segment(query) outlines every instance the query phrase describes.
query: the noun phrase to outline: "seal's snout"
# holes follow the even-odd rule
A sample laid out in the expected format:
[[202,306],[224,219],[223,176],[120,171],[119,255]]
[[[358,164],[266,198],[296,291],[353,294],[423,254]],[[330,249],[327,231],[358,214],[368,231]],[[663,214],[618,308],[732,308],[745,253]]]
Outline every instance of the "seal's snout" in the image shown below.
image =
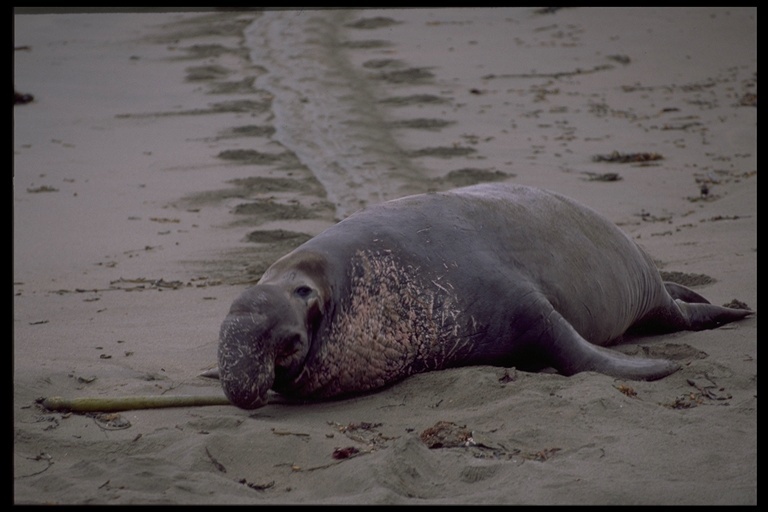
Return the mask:
[[267,399],[266,395],[254,394],[253,395],[242,392],[241,388],[232,389],[224,384],[224,390],[228,400],[234,405],[242,409],[251,410],[261,407],[267,404]]
[[244,409],[253,409],[265,404],[267,392],[273,384],[274,374],[272,358],[264,353],[264,345],[256,334],[264,329],[263,321],[256,314],[230,314],[221,325],[218,359],[221,384],[226,395],[233,404]]
[[225,393],[229,401],[234,405],[242,409],[251,410],[261,407],[267,404],[267,397],[266,393],[263,395],[256,393],[252,394],[243,392],[241,387],[232,388],[223,384]]
[[280,371],[279,375],[289,378],[296,372],[293,366],[303,360],[307,344],[306,321],[301,312],[306,308],[303,300],[296,300],[280,286],[258,285],[245,291],[233,304],[221,327],[218,354],[220,378],[225,394],[234,405],[246,409],[253,409],[266,404],[268,391],[276,386],[276,366]]

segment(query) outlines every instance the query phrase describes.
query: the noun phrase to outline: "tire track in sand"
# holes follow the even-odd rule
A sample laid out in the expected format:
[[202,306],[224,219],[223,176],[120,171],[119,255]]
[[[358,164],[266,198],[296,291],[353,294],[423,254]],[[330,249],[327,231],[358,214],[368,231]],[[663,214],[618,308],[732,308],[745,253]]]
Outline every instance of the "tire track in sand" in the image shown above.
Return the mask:
[[386,129],[387,124],[376,107],[376,99],[367,81],[346,58],[343,49],[343,28],[353,14],[346,10],[323,11],[272,11],[263,13],[245,32],[253,63],[264,67],[269,71],[257,79],[257,86],[273,95],[275,139],[295,153],[302,163],[309,168],[325,188],[329,199],[335,205],[337,218],[342,219],[361,207],[425,190],[429,182]]

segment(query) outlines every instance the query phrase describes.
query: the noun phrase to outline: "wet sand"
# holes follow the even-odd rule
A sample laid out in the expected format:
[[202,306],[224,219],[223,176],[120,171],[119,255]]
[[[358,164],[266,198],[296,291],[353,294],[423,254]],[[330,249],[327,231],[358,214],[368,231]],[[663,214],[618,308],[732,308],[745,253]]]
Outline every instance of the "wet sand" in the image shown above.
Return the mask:
[[645,246],[667,278],[687,283],[716,304],[740,300],[756,311],[756,10],[751,8],[512,9],[16,14],[14,89],[35,99],[14,107],[14,323],[13,342],[14,498],[16,503],[104,504],[391,503],[620,504],[756,504],[756,316],[716,330],[639,338],[615,347],[622,352],[677,359],[684,369],[658,382],[629,382],[587,372],[572,377],[491,367],[472,367],[418,375],[378,393],[339,401],[299,405],[275,403],[249,413],[229,406],[128,411],[105,416],[47,412],[36,400],[49,396],[222,395],[217,383],[198,375],[215,364],[218,329],[232,300],[281,255],[363,206],[403,195],[495,180],[542,186],[569,195],[605,214]]

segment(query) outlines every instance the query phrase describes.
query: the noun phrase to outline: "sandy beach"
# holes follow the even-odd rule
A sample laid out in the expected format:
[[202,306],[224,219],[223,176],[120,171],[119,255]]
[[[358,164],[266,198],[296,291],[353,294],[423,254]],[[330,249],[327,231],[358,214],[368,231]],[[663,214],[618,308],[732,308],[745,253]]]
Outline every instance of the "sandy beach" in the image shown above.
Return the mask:
[[[26,100],[14,105],[13,202],[13,473],[15,504],[438,504],[753,505],[757,503],[757,315],[715,330],[633,338],[613,348],[631,355],[674,358],[683,369],[656,382],[626,381],[590,372],[569,377],[490,366],[470,367],[416,375],[377,393],[336,401],[294,404],[279,400],[251,412],[226,405],[82,414],[49,411],[39,403],[43,397],[224,396],[217,381],[199,376],[215,365],[219,328],[233,300],[277,258],[362,207],[406,195],[484,182],[509,182],[550,188],[590,206],[620,226],[652,255],[664,277],[690,286],[717,305],[738,300],[757,312],[756,8],[727,8],[529,8],[123,12],[16,12],[14,16],[14,88]],[[446,440],[440,448],[427,441],[438,429]]]

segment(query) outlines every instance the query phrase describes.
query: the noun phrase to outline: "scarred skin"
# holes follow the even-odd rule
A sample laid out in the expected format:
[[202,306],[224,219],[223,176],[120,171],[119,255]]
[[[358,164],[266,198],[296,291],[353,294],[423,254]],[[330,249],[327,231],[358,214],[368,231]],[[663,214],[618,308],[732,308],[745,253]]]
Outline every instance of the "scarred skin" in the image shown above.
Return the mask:
[[688,288],[663,282],[650,258],[625,234],[599,214],[567,198],[542,189],[496,184],[407,197],[362,210],[313,238],[273,264],[256,284],[235,301],[220,330],[219,375],[226,394],[235,405],[249,410],[266,404],[268,389],[290,397],[322,399],[378,389],[416,373],[463,365],[484,364],[538,368],[550,366],[567,375],[589,370],[627,379],[658,379],[676,371],[678,365],[666,360],[634,358],[601,347],[617,340],[630,328],[659,332],[708,329],[752,315],[752,311],[716,307]]

